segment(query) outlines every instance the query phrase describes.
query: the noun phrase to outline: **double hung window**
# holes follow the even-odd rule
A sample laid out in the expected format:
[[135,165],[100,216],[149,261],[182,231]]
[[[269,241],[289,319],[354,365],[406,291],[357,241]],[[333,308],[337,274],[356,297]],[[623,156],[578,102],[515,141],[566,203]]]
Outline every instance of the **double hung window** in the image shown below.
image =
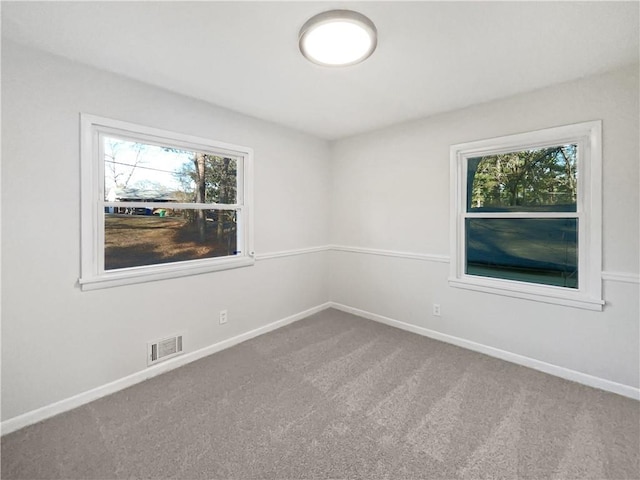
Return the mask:
[[601,309],[601,195],[600,122],[588,122],[517,135],[456,145],[451,147],[452,209],[452,255],[450,284],[454,286],[598,310]]
[[251,149],[94,116],[82,114],[82,269],[80,282],[83,290],[187,275],[253,264],[251,233]]

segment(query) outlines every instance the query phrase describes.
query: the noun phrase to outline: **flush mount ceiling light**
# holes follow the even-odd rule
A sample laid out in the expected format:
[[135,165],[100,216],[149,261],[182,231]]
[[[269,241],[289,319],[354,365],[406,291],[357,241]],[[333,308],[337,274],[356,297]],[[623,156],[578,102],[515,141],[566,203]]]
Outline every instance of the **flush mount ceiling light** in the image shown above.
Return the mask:
[[299,34],[299,47],[302,53],[306,58],[314,63],[325,66],[345,66],[357,64],[368,58],[376,48],[377,42],[377,30],[372,21],[365,16],[357,12],[346,10],[333,10],[318,14],[308,20],[302,27]]

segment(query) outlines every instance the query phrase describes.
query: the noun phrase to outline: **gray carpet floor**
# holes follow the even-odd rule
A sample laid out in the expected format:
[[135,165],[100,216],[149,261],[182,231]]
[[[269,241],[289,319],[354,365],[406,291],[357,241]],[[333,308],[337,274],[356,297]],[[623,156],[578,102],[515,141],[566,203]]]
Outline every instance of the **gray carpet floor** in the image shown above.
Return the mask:
[[2,479],[69,478],[291,479],[296,478],[371,479],[469,479],[473,478],[584,479],[640,479],[640,402],[587,387],[334,310],[328,310],[61,415],[2,437]]

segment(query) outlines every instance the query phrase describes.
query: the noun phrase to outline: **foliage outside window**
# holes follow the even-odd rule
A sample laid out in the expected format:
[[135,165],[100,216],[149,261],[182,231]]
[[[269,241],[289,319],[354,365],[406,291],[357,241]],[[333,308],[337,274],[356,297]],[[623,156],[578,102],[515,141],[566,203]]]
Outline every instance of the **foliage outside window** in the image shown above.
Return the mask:
[[595,309],[601,309],[600,290],[600,124],[596,121],[513,136],[453,146],[451,150],[452,156],[453,228],[451,285],[455,286]]
[[83,205],[83,269],[80,284],[87,289],[173,277],[252,264],[250,194],[251,151],[245,148],[92,116],[82,115],[83,153]]
[[[577,203],[577,144],[524,150],[467,159],[467,213],[487,213],[491,215],[478,218],[471,216],[466,219],[466,274],[491,277],[574,288],[578,288],[577,236],[578,228],[576,207]],[[501,213],[566,212],[567,216],[551,218],[529,216],[524,218],[502,218]]]

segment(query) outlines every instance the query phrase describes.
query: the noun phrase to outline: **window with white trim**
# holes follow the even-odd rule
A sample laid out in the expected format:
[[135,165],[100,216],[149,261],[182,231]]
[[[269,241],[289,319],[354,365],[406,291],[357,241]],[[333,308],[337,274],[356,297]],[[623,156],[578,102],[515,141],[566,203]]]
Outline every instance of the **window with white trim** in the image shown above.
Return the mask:
[[85,290],[163,279],[251,265],[254,261],[252,238],[252,149],[91,115],[81,114],[81,182],[82,255],[80,286]]
[[593,121],[503,137],[460,144],[451,146],[451,258],[450,285],[457,287],[545,302],[596,310],[602,310],[601,286],[601,121]]

